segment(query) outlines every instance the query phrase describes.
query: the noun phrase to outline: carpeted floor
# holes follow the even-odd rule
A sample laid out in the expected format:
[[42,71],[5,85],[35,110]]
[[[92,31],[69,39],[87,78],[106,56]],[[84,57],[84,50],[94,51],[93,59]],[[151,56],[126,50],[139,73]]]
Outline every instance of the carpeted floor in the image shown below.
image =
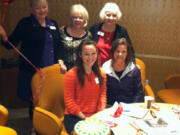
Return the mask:
[[18,134],[19,135],[30,135],[30,132],[32,128],[32,122],[29,118],[28,113],[28,108],[20,108],[16,109],[12,108],[8,108],[9,114],[9,118],[7,123],[6,126],[13,128]]

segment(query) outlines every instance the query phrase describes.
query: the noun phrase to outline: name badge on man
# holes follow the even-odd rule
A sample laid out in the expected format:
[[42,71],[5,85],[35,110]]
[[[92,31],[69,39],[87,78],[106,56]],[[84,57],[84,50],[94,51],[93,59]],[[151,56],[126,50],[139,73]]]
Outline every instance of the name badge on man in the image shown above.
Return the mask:
[[55,30],[56,30],[56,27],[54,26],[50,26],[50,29]]
[[97,34],[103,37],[104,36],[104,32],[98,31]]
[[96,76],[95,80],[96,84],[99,84],[99,80]]

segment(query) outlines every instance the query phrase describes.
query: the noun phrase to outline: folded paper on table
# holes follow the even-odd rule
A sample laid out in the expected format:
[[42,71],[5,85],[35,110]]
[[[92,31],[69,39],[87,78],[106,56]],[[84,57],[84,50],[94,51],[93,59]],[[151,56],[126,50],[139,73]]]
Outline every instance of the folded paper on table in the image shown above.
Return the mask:
[[123,108],[121,104],[117,102],[115,102],[112,107],[111,111],[111,115],[115,118],[120,117],[121,113],[122,115]]
[[180,135],[180,131],[179,127],[180,123],[179,121],[164,119],[165,118],[159,118],[155,119],[149,119],[141,120],[143,119],[135,120],[134,123],[139,129],[141,129],[149,135]]
[[148,113],[149,109],[142,108],[137,106],[133,106],[132,104],[128,104],[124,103],[121,102],[122,108],[123,106],[123,110],[122,114],[125,115],[132,117],[139,118],[144,118],[147,113]]
[[110,114],[113,116],[118,108],[118,102],[116,102],[118,101],[114,102],[113,106],[111,108]]
[[180,105],[177,106],[179,107],[174,107],[172,108],[174,113],[180,113]]

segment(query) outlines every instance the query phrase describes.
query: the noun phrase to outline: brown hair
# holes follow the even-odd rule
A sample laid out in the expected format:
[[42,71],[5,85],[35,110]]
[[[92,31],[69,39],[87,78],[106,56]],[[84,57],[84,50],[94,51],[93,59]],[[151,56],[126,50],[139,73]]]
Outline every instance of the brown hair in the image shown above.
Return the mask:
[[111,52],[112,60],[114,60],[113,55],[114,57],[114,53],[118,47],[118,46],[122,45],[126,45],[127,47],[127,56],[125,61],[126,65],[131,61],[132,52],[130,51],[132,50],[130,45],[128,41],[124,38],[119,38],[121,39],[116,39],[112,44]]
[[[95,42],[91,40],[83,40],[78,47],[76,55],[77,57],[76,61],[77,71],[77,75],[79,82],[82,87],[84,86],[84,75],[86,74],[85,71],[83,64],[82,58],[80,54],[82,53],[82,48],[87,45],[93,45],[96,49],[96,50],[98,54],[98,49]],[[99,80],[100,86],[103,86],[103,78],[101,74],[100,68],[98,60],[98,57],[97,59],[92,67],[92,71],[93,71],[96,76],[97,74],[97,76]]]

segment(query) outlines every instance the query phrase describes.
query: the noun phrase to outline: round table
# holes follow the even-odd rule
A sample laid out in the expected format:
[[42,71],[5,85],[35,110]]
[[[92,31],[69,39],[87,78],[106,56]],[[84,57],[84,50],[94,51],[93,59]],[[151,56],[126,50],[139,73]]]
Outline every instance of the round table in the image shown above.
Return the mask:
[[[99,112],[92,116],[94,118],[96,118],[105,121],[110,121],[114,123],[117,123],[117,125],[116,127],[112,127],[111,129],[114,133],[116,135],[121,135],[119,134],[126,135],[136,135],[137,131],[137,128],[133,127],[131,123],[136,120],[138,119],[136,118],[127,116],[122,114],[121,116],[117,118],[113,118],[111,114],[110,113],[112,108],[109,108],[104,110],[100,112]],[[159,111],[151,109],[157,116],[158,117],[171,117],[175,119],[179,120],[179,121],[178,125],[180,122],[179,115],[173,112],[172,109],[173,107],[177,107],[178,106],[174,104],[158,103],[154,103],[160,107],[160,109]],[[153,119],[152,115],[151,114],[149,110],[147,113],[142,119]],[[144,105],[144,103],[135,103],[131,104],[128,104],[134,107],[141,107],[141,109]]]

